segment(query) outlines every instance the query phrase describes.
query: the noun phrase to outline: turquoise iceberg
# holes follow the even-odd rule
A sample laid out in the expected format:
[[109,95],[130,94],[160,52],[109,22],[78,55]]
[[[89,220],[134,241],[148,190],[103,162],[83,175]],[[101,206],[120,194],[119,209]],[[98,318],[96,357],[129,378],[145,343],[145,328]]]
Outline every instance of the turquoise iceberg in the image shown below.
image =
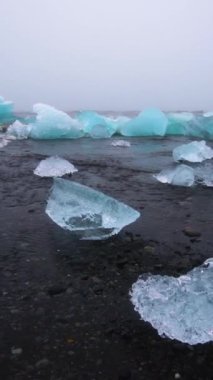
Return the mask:
[[42,104],[37,104],[33,106],[33,111],[37,114],[36,118],[34,122],[30,124],[30,137],[33,139],[69,139],[82,137],[84,135],[83,128],[81,124],[78,120],[72,118],[67,114],[52,107],[48,105]]
[[126,123],[121,127],[120,128],[120,133],[125,136],[163,136],[165,135],[168,122],[168,120],[164,113],[157,109],[146,109],[137,116]]
[[117,127],[116,123],[117,122],[112,119],[108,118],[97,113],[92,111],[82,111],[84,112],[80,112],[77,116],[77,120],[78,120],[83,124],[84,128],[83,128],[86,135],[91,137],[94,138],[109,138],[114,134],[116,133]]
[[168,119],[168,123],[166,133],[168,135],[186,135],[187,133],[187,128],[189,123],[194,121],[194,119],[195,119],[193,114],[188,112],[181,112],[177,113],[170,113],[167,115]]
[[14,119],[13,109],[14,105],[13,102],[9,101],[5,101],[3,97],[0,97],[0,124],[7,123],[9,123],[13,121]]
[[113,198],[93,189],[75,182],[57,178],[55,178],[53,187],[47,203],[46,212],[49,217],[57,224],[61,227],[74,233],[82,239],[87,239],[98,240],[106,238],[118,233],[122,228],[138,219],[140,213],[132,208],[120,202]]

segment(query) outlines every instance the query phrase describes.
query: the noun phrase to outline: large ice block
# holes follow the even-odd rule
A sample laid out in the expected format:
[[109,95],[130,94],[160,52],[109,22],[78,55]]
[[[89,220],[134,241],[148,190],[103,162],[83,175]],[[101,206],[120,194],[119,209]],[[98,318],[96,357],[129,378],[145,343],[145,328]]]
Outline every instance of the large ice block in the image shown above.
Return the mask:
[[0,124],[3,123],[8,123],[14,120],[13,108],[14,106],[13,102],[9,101],[5,101],[3,97],[0,97]]
[[168,120],[164,113],[157,109],[146,109],[137,116],[126,123],[122,126],[120,128],[120,133],[125,136],[163,136],[165,135],[168,122]]
[[88,135],[93,138],[108,138],[112,136],[116,131],[117,127],[116,125],[116,121],[107,117],[101,115],[95,112],[91,111],[82,111],[84,112],[80,112],[77,116],[77,118],[84,126],[84,131],[86,135]]
[[213,150],[209,147],[207,146],[205,141],[196,141],[176,147],[173,151],[173,157],[175,161],[180,161],[182,160],[192,162],[201,162],[207,159],[209,159],[213,158]]
[[192,345],[200,343],[205,343],[213,340],[213,260],[212,258],[205,261],[204,264],[177,278],[168,276],[152,275],[147,277],[141,276],[133,285],[130,293],[132,302],[136,311],[138,312],[143,320],[150,322],[153,327],[158,331],[159,335],[163,337],[167,336],[171,339],[176,339],[182,342]]
[[173,169],[164,169],[158,174],[153,176],[160,182],[163,183],[167,183],[172,185],[189,187],[193,185],[195,181],[195,174],[193,169],[189,166],[183,164],[177,166]]
[[72,174],[78,171],[73,164],[72,164],[66,160],[57,156],[53,156],[45,159],[41,161],[34,171],[34,175],[35,174],[42,177],[61,177],[65,175],[66,174]]
[[64,112],[58,110],[48,105],[42,104],[36,104],[33,108],[34,112],[37,114],[35,122],[31,123],[30,126],[31,126],[30,137],[34,139],[49,139],[78,138],[84,136],[83,127],[78,120],[74,119]]
[[178,113],[170,113],[167,115],[168,119],[168,123],[166,133],[168,135],[186,135],[187,133],[187,127],[189,124],[190,121],[191,123],[194,119],[194,115],[192,113],[186,112],[180,112]]
[[69,230],[76,234],[82,239],[90,239],[97,240],[107,238],[117,233],[125,226],[135,221],[140,215],[140,213],[132,208],[108,196],[103,193],[78,183],[56,178],[49,198],[47,203],[46,212],[49,217],[57,224],[64,229]]

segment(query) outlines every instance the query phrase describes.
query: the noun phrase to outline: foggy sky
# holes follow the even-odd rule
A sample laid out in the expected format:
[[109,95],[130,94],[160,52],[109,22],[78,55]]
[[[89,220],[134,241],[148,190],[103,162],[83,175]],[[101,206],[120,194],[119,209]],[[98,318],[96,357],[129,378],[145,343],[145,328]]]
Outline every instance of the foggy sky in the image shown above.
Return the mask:
[[4,0],[0,0],[0,95],[15,102],[17,110],[32,110],[33,103],[40,102],[48,103],[64,110],[88,109],[105,110],[141,110],[146,107],[159,107],[165,110],[187,109],[192,110],[213,110],[213,0]]

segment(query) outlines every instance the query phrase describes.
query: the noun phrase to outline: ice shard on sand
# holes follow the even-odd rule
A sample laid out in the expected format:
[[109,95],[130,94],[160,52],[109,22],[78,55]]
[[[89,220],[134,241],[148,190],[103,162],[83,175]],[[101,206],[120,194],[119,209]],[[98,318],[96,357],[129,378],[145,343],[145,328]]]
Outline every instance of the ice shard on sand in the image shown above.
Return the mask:
[[78,171],[73,164],[72,164],[66,160],[57,156],[51,156],[41,161],[34,171],[34,175],[35,174],[42,177],[61,177],[66,174],[72,174]]
[[213,258],[205,260],[204,264],[177,278],[168,276],[154,275],[146,276],[146,278],[142,276],[133,284],[132,289],[130,293],[132,302],[136,311],[138,312],[143,320],[150,322],[153,327],[158,331],[159,335],[163,337],[167,336],[171,339],[176,339],[182,342],[192,345],[200,343],[205,343],[213,340]]
[[195,181],[195,174],[193,168],[187,165],[182,164],[177,166],[174,168],[168,169],[164,169],[158,174],[153,176],[160,182],[163,183],[167,183],[172,185],[189,187],[193,185]]
[[140,213],[127,205],[117,200],[91,188],[78,183],[62,179],[55,178],[51,193],[47,203],[46,212],[49,217],[57,224],[64,229],[69,230],[78,235],[82,239],[89,239],[98,240],[107,238],[118,233],[122,228],[138,219],[140,215]]
[[179,161],[183,160],[191,162],[201,162],[207,159],[209,159],[213,158],[213,149],[206,145],[206,143],[203,139],[202,141],[194,141],[190,143],[181,145],[177,147],[173,150],[173,157],[175,161]]

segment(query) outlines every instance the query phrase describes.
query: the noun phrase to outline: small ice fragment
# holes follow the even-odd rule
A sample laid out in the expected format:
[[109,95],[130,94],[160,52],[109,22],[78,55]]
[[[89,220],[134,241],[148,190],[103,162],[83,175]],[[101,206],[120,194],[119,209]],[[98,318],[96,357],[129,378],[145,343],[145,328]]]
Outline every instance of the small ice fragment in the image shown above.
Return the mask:
[[12,347],[11,349],[11,353],[14,355],[19,355],[23,353],[23,349],[22,348],[18,348]]
[[82,239],[100,240],[111,236],[118,233],[122,228],[138,219],[140,215],[140,213],[128,206],[108,196],[103,193],[78,183],[61,179],[55,178],[51,193],[47,203],[46,212],[49,217],[57,224],[64,229],[72,231]]
[[112,142],[111,145],[115,147],[129,147],[131,146],[130,142],[123,140],[116,140]]
[[213,258],[205,260],[204,264],[192,270],[185,275],[177,278],[168,276],[151,275],[147,278],[141,277],[134,283],[130,292],[132,302],[136,311],[138,312],[143,320],[150,322],[153,327],[157,330],[160,336],[166,336],[172,339],[176,339],[182,342],[192,345],[200,343],[205,343],[213,340],[213,323],[212,319],[213,313],[213,284],[212,280],[213,274]]
[[42,160],[34,171],[34,175],[35,174],[42,177],[61,177],[66,174],[72,174],[78,171],[73,164],[72,164],[66,160],[56,156],[54,157],[55,156]]
[[199,166],[196,169],[195,167],[195,172],[196,180],[204,185],[208,187],[213,187],[213,163],[211,162],[205,162],[204,164]]
[[213,158],[213,149],[207,146],[205,141],[201,141],[196,141],[176,147],[173,151],[173,157],[175,161],[179,161],[183,160],[191,162],[201,162],[207,159],[209,159]]
[[193,168],[183,164],[178,166],[174,169],[166,169],[162,170],[159,174],[153,176],[160,182],[165,183],[167,183],[173,185],[180,186],[184,186],[189,187],[193,185],[195,180],[195,176]]
[[20,121],[16,120],[15,122],[8,127],[6,134],[9,138],[9,136],[13,136],[17,139],[19,140],[26,139],[29,137],[30,132],[31,128],[30,125],[26,125],[21,123]]

